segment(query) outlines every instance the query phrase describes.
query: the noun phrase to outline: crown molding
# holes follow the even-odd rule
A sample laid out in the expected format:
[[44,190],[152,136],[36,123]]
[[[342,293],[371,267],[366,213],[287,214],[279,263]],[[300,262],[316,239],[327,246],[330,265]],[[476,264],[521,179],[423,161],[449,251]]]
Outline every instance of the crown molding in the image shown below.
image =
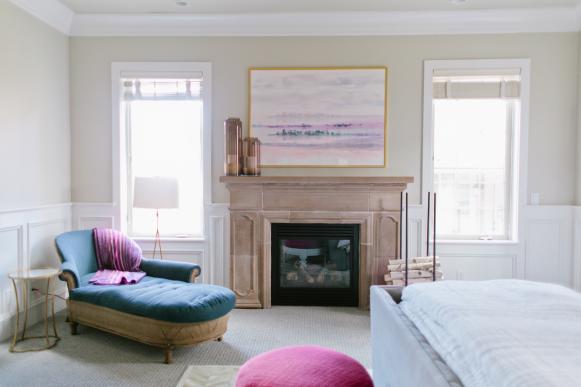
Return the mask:
[[72,36],[351,36],[396,35],[457,34],[475,34],[578,31],[578,23],[576,14],[571,7],[537,9],[479,10],[412,12],[289,13],[271,14],[169,15],[165,14],[91,15],[86,14],[75,16],[71,30]]
[[70,27],[75,15],[73,11],[57,0],[8,0],[12,3],[26,12],[36,17],[45,23],[66,35],[70,35]]
[[508,9],[433,11],[362,12],[275,13],[239,14],[76,14],[57,0],[10,0],[11,2],[60,31],[71,36],[360,36],[473,34],[568,32],[581,30],[581,6],[525,9]]

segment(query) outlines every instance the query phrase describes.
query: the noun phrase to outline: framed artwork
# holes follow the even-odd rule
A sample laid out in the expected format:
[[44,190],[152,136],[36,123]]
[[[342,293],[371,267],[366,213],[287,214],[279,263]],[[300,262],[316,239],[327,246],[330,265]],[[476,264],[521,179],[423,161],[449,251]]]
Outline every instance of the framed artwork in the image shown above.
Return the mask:
[[250,68],[249,73],[249,117],[250,135],[260,138],[261,143],[261,161],[263,167],[386,167],[387,117],[387,67],[338,67],[334,68]]

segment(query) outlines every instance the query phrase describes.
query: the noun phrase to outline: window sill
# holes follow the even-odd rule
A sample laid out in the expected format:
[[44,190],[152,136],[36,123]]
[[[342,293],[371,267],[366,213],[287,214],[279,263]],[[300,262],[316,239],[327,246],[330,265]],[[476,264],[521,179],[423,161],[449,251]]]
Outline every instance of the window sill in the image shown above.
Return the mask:
[[[435,242],[439,245],[517,245],[520,241],[511,239],[509,240],[438,240]],[[433,244],[433,240],[431,240],[429,244]]]
[[[160,237],[161,242],[181,242],[185,243],[194,242],[204,242],[208,239],[203,236],[196,237]],[[153,237],[148,237],[138,236],[140,237],[134,236],[136,237],[131,237],[134,241],[141,242],[154,242],[156,239]]]

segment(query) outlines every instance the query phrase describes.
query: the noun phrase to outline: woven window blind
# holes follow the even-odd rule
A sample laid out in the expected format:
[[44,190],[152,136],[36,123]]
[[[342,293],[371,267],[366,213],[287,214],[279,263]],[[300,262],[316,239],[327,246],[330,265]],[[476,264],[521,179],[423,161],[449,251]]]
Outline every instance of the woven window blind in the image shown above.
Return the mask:
[[520,98],[520,69],[509,69],[503,70],[499,69],[489,70],[435,70],[433,76],[433,99],[516,99]]
[[123,87],[123,98],[125,101],[142,100],[196,100],[201,98],[202,90],[202,80],[201,76],[199,78],[177,79],[165,78],[153,79],[145,78],[123,79],[122,83]]

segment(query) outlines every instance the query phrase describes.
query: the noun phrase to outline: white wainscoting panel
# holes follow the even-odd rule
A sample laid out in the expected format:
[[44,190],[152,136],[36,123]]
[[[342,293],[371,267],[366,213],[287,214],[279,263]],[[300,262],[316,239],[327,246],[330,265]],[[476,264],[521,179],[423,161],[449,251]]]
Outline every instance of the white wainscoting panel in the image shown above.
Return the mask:
[[117,228],[119,222],[116,221],[115,216],[115,207],[113,203],[73,203],[72,209],[73,219],[73,228],[76,230],[89,229],[97,227],[106,228]]
[[[175,261],[197,263],[203,267],[203,260],[205,255],[205,251],[203,247],[201,249],[197,247],[185,247],[181,249],[176,249],[175,243],[164,241],[162,245],[163,249],[163,259]],[[159,248],[156,250],[154,258],[153,243],[148,241],[138,240],[138,244],[142,247],[143,255],[144,257],[149,258],[160,259],[160,255]],[[145,249],[144,246],[148,246]]]
[[9,274],[23,269],[24,254],[23,253],[23,237],[24,229],[23,225],[17,225],[0,228],[0,249],[1,253],[0,276],[0,321],[9,321],[15,309],[15,301],[11,281],[8,277]]
[[54,244],[54,236],[64,233],[70,229],[70,216],[68,217],[27,223],[27,247],[28,267],[58,267],[60,263]]
[[[0,211],[0,341],[10,336],[14,325],[14,318],[16,309],[15,298],[13,293],[12,282],[7,278],[8,274],[16,271],[36,268],[51,267],[59,267],[59,261],[54,245],[54,238],[58,235],[71,229],[71,203],[66,203],[38,207]],[[29,325],[33,325],[42,318],[42,297],[35,293],[31,293]],[[66,287],[64,283],[57,280],[54,288],[57,295],[66,296]],[[58,300],[55,304],[57,310],[63,309],[64,303]],[[38,287],[46,283],[32,283],[31,287]]]
[[[229,254],[228,241],[228,205],[224,203],[206,204],[205,221],[206,238],[198,239],[173,238],[162,240],[162,246],[164,259],[196,263],[201,266],[202,272],[198,281],[202,283],[209,283],[221,285],[228,285],[228,258]],[[118,228],[121,223],[117,217],[118,211],[114,203],[73,203],[73,229],[90,229],[96,227]],[[136,242],[141,246],[145,258],[153,258],[154,242],[153,238],[135,238]],[[159,249],[156,253],[157,260],[159,257]]]
[[470,280],[474,279],[479,280],[502,279],[516,278],[517,256],[513,255],[484,254],[480,253],[475,254],[466,253],[468,254],[451,254],[441,255],[441,260],[442,270],[445,274],[445,279],[450,280]]
[[[439,241],[436,254],[440,257],[444,277],[449,280],[483,280],[501,278],[518,278],[536,281],[556,283],[581,290],[581,209],[570,206],[526,206],[523,210],[523,223],[519,229],[519,240],[515,242],[499,242],[491,241],[455,243]],[[410,257],[426,255],[426,211],[424,206],[409,206],[409,239]]]
[[[520,226],[518,242],[498,242],[490,241],[459,243],[448,243],[440,241],[437,246],[437,253],[440,257],[445,278],[451,280],[485,280],[499,278],[517,278],[557,283],[581,290],[581,208],[570,206],[526,206],[523,210],[523,222]],[[189,240],[171,239],[163,242],[164,258],[181,261],[198,263],[203,267],[200,282],[229,286],[229,234],[228,205],[223,202],[206,205],[206,240]],[[73,208],[73,224],[75,229],[98,227],[114,227],[120,223],[116,216],[116,207],[111,203],[74,203]],[[409,226],[408,243],[410,257],[426,255],[426,215],[424,207],[418,205],[409,207]],[[137,239],[146,257],[151,257],[153,250],[153,239]],[[12,230],[7,232],[14,239],[17,232]],[[50,227],[55,233],[58,227],[56,223]]]
[[573,229],[574,225],[573,218],[574,209],[570,206],[529,206],[526,213],[525,236],[524,240],[525,246],[525,278],[529,280],[562,284],[569,287],[573,287],[574,268],[573,241]]
[[222,286],[229,286],[229,215],[228,204],[224,203],[215,203],[210,206],[208,233],[209,242],[208,245],[209,249],[208,252],[211,264],[210,273],[210,282]]
[[[409,221],[408,240],[409,256],[412,257],[422,256],[426,255],[425,235],[426,231],[426,218],[422,206],[411,206],[409,209]],[[405,238],[405,229],[403,234]],[[405,240],[404,245],[405,247]]]
[[573,255],[574,259],[573,268],[573,286],[577,291],[581,291],[581,207],[573,207],[573,214],[574,225],[573,234]]

